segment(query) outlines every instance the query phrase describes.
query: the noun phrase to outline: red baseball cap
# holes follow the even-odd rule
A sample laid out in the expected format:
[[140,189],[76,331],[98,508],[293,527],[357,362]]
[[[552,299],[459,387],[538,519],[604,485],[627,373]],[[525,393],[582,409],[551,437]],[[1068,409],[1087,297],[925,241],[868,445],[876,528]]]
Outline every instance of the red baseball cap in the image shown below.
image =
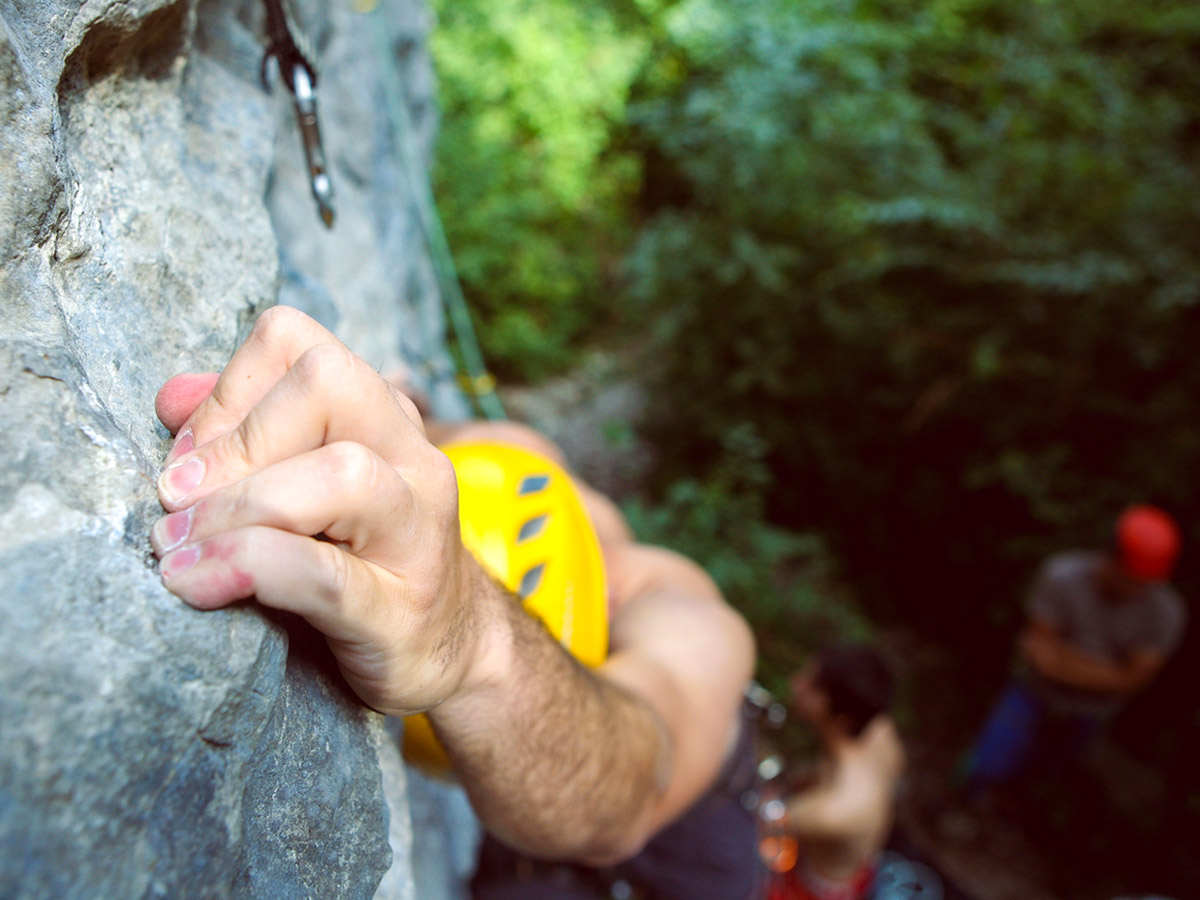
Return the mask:
[[1121,566],[1128,574],[1145,581],[1158,582],[1170,579],[1181,548],[1181,533],[1174,519],[1160,508],[1145,503],[1128,507],[1118,518],[1115,527],[1116,552]]

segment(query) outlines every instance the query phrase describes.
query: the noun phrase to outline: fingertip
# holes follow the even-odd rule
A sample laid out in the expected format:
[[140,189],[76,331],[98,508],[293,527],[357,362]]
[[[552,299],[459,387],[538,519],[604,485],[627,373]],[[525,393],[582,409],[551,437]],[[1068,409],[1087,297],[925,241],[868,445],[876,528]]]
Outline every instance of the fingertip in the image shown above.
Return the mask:
[[205,399],[210,396],[219,377],[219,373],[208,372],[204,373],[183,373],[175,376],[168,380],[157,393],[155,401],[155,413],[164,426],[173,434],[177,432]]
[[161,578],[165,586],[189,605],[199,610],[214,610],[253,596],[255,592],[254,577],[239,566],[234,558],[236,551],[236,545],[211,541],[198,544],[185,545],[163,556],[160,565]]
[[151,529],[150,534],[152,549],[156,556],[161,559],[187,542],[191,534],[195,511],[195,506],[182,511],[171,513],[158,519]]
[[202,549],[199,545],[193,544],[181,548],[164,556],[161,563],[161,574],[165,581],[177,579],[185,572],[194,567],[202,557]]
[[[170,512],[177,512],[185,508],[204,480],[208,469],[207,462],[203,456],[197,455],[183,461],[170,462],[160,475],[157,484],[159,499],[162,506]],[[171,454],[172,459],[179,455],[174,449]]]
[[324,542],[268,527],[252,526],[235,530],[210,539],[185,544],[163,555],[160,570],[164,586],[194,608],[208,611],[253,597],[262,606],[293,612],[333,639],[352,640],[362,636],[362,628],[357,616],[347,613],[346,598],[371,591],[362,584],[364,563]]

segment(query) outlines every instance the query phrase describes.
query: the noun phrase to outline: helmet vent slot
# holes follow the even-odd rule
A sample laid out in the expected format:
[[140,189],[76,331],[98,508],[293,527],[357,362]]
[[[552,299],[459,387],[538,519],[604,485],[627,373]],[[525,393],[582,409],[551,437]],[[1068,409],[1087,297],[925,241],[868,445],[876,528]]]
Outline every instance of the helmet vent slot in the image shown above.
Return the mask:
[[540,563],[527,571],[522,578],[517,591],[519,597],[523,600],[527,599],[538,587],[542,579],[545,569],[545,563]]
[[518,496],[526,496],[532,494],[538,493],[546,489],[551,480],[549,475],[531,475],[523,478],[518,487],[517,492]]
[[537,536],[543,532],[549,517],[548,513],[534,517],[522,524],[517,535],[517,543],[521,544]]

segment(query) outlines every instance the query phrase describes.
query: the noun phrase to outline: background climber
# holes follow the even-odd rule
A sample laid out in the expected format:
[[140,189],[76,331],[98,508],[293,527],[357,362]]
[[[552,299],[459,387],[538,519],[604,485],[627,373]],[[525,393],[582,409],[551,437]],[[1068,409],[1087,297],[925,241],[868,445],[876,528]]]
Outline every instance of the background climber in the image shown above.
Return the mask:
[[1050,557],[1042,566],[1028,595],[1028,621],[1018,639],[1018,659],[1014,674],[993,709],[966,760],[964,776],[968,793],[976,797],[1032,767],[1053,769],[1081,758],[1112,716],[1156,675],[1182,638],[1186,617],[1182,599],[1169,583],[1182,544],[1177,524],[1162,510],[1147,504],[1127,508],[1116,521],[1111,548],[1105,551],[1072,550]]
[[810,783],[787,800],[781,828],[797,839],[798,859],[786,882],[782,896],[791,900],[858,900],[871,895],[880,853],[892,830],[896,786],[904,768],[904,750],[889,711],[894,695],[894,678],[879,654],[867,646],[834,647],[820,653],[792,679],[793,710],[817,731],[822,753]]

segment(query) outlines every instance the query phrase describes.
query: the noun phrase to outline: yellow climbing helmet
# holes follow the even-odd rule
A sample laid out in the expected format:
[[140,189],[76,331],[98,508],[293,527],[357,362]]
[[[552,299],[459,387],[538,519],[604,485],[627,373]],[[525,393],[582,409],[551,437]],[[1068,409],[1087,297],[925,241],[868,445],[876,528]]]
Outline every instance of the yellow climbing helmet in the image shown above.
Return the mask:
[[[442,448],[454,465],[458,480],[461,535],[464,544],[493,576],[521,598],[527,611],[543,621],[547,628],[581,663],[597,667],[607,655],[607,592],[603,562],[596,533],[578,492],[568,475],[552,461],[531,451],[505,443],[473,442],[448,445]],[[407,759],[436,774],[447,774],[451,767],[425,715],[407,717],[405,724],[404,753]]]

